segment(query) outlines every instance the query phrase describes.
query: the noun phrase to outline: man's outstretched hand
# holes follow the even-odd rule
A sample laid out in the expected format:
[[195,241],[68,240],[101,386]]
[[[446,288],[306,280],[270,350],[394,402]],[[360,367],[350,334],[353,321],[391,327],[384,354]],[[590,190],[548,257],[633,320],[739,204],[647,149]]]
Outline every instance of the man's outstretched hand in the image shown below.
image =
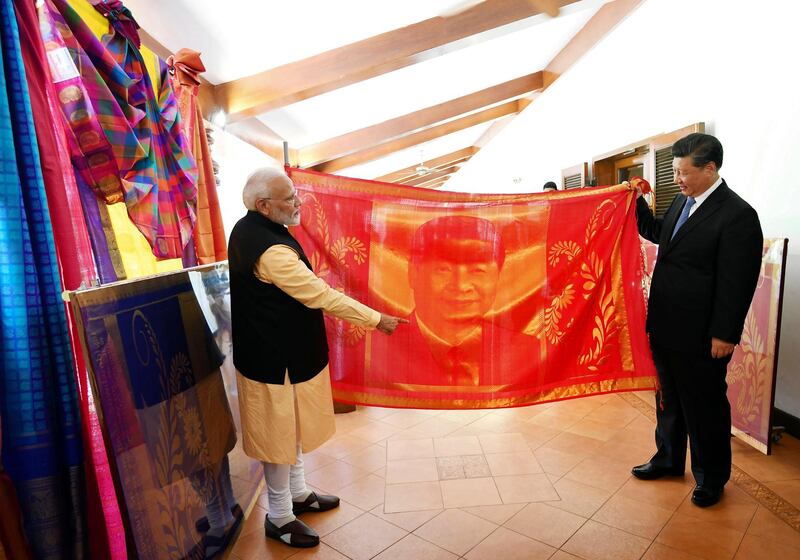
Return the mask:
[[381,314],[380,320],[376,328],[381,332],[385,334],[390,335],[394,332],[398,325],[402,323],[407,324],[409,321],[405,319],[384,314]]

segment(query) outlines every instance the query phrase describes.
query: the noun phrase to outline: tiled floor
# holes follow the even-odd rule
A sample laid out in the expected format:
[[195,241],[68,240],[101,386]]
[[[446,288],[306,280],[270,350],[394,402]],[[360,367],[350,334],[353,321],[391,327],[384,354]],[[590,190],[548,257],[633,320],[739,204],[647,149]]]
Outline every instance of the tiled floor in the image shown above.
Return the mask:
[[653,417],[633,395],[606,395],[524,408],[486,411],[426,411],[361,407],[355,412],[337,416],[337,436],[307,457],[307,481],[316,489],[342,497],[340,509],[303,517],[323,538],[317,549],[300,551],[266,539],[262,531],[267,496],[259,496],[227,558],[231,560],[282,559],[438,559],[499,560],[511,559],[594,560],[767,559],[800,558],[800,514],[800,441],[785,435],[769,458],[733,439],[735,473],[720,504],[704,510],[691,505],[692,477],[645,482],[630,477],[630,466],[646,461],[653,450]]

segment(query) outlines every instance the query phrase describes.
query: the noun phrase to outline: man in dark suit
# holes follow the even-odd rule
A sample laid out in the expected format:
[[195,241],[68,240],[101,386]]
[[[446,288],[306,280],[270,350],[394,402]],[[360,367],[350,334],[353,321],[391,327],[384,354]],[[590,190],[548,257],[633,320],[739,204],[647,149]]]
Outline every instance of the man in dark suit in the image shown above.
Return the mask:
[[373,356],[383,356],[381,362],[373,361],[371,367],[376,379],[388,379],[398,387],[411,385],[469,387],[499,391],[534,379],[540,363],[538,339],[524,334],[499,320],[489,320],[486,316],[492,307],[497,291],[499,276],[505,260],[505,250],[501,235],[490,221],[472,216],[445,216],[422,224],[414,234],[409,261],[409,283],[414,295],[415,308],[409,318],[409,325],[390,346],[380,339],[373,340]]
[[647,480],[670,476],[680,476],[684,473],[687,435],[689,439],[692,472],[697,483],[692,496],[693,503],[703,508],[718,503],[731,472],[730,407],[727,397],[726,370],[735,346],[739,341],[759,275],[763,241],[760,223],[756,211],[729,188],[718,173],[723,157],[723,148],[716,137],[695,132],[679,140],[672,148],[674,177],[680,190],[663,219],[654,218],[644,200],[639,196],[636,209],[639,232],[645,238],[659,245],[659,252],[653,275],[648,306],[647,328],[660,384],[657,400],[656,453],[648,463],[632,468],[632,475]]

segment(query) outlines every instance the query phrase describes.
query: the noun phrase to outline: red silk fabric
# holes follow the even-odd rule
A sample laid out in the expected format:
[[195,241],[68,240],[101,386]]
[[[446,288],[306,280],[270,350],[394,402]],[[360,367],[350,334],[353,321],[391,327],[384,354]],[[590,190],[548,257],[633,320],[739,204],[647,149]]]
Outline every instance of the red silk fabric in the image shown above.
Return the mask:
[[517,406],[616,391],[653,389],[656,377],[645,332],[645,301],[642,287],[643,265],[635,219],[635,191],[624,185],[553,193],[502,195],[451,193],[288,169],[303,202],[301,226],[292,228],[318,274],[335,287],[378,310],[409,319],[391,337],[327,317],[334,397],[338,400],[369,405],[422,408],[487,408]]

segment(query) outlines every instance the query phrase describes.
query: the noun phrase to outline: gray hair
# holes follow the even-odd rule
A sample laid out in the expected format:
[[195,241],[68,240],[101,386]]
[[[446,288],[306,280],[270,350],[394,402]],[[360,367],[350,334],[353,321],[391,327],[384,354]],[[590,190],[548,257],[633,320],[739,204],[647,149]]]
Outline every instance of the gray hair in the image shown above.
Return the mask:
[[252,211],[256,210],[256,200],[264,198],[269,198],[272,190],[271,186],[274,180],[281,177],[287,177],[283,169],[275,167],[264,167],[256,170],[248,177],[242,193],[242,198],[244,205],[247,209]]

